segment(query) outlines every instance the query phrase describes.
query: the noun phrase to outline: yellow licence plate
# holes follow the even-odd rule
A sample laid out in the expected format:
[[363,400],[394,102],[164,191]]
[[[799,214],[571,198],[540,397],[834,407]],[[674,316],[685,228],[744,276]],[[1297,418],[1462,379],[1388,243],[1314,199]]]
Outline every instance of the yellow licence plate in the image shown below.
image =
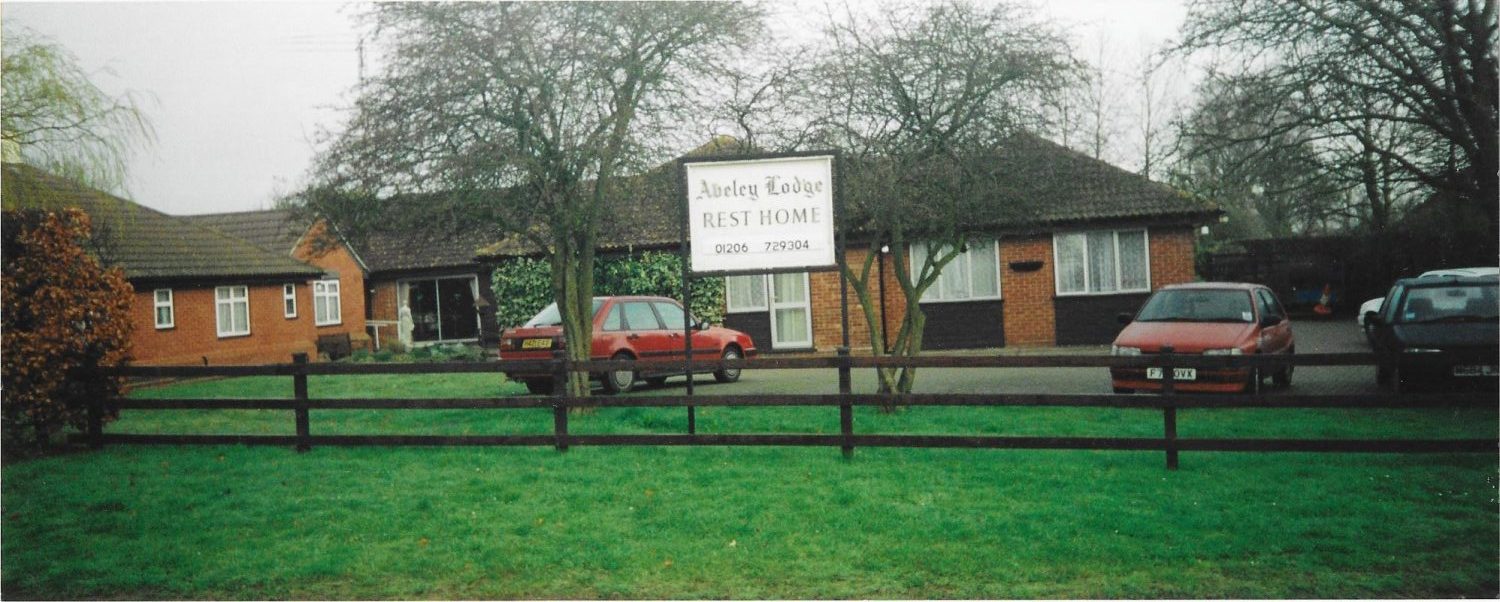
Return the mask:
[[521,348],[524,349],[550,349],[552,346],[552,339],[546,338],[535,338],[533,339],[527,339],[523,340]]

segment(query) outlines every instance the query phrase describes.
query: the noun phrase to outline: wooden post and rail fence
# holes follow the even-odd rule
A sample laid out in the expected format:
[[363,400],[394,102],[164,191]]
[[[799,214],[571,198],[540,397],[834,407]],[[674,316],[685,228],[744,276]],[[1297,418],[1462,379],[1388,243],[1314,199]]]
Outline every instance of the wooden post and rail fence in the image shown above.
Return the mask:
[[[1168,469],[1177,469],[1181,452],[1296,452],[1497,453],[1496,439],[1186,438],[1177,436],[1177,410],[1247,408],[1277,409],[1495,407],[1493,392],[1460,393],[1443,391],[1423,394],[1266,394],[1258,388],[1243,394],[1201,394],[1176,392],[1173,368],[1246,368],[1266,373],[1287,366],[1361,366],[1375,363],[1371,354],[1334,354],[1283,356],[1217,356],[1158,354],[1127,357],[1093,356],[926,356],[914,358],[854,357],[844,348],[835,356],[692,361],[695,371],[712,368],[838,370],[838,394],[752,394],[571,397],[566,395],[471,398],[309,398],[307,383],[310,376],[529,372],[550,371],[560,386],[569,372],[593,372],[641,368],[687,370],[687,362],[666,360],[572,362],[556,360],[404,364],[309,363],[301,353],[289,364],[245,366],[131,366],[108,370],[122,377],[225,377],[263,375],[291,377],[293,398],[101,399],[90,408],[88,429],[74,437],[97,448],[109,444],[232,444],[288,446],[304,452],[315,446],[448,445],[491,446],[553,446],[561,452],[572,446],[617,445],[838,446],[847,457],[858,447],[1130,450],[1164,452]],[[854,406],[1095,407],[1161,412],[1164,424],[1161,437],[1095,437],[862,434],[855,432]],[[1163,385],[1160,394],[1129,395],[1107,394],[986,393],[885,395],[852,393],[852,370],[908,365],[926,368],[1061,368],[1162,367]],[[727,434],[698,432],[647,434],[572,434],[567,426],[570,408],[705,407],[838,407],[840,428],[839,434],[783,433]],[[552,408],[554,425],[552,435],[333,435],[312,433],[308,411],[377,410],[509,410]],[[187,409],[292,410],[296,435],[105,434],[102,419],[111,410],[165,411]]]

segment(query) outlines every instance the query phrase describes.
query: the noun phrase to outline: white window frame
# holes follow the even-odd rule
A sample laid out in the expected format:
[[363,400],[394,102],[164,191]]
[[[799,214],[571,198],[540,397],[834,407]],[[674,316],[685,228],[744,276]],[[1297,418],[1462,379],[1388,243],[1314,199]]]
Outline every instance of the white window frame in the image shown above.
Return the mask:
[[[313,281],[314,318],[316,326],[341,325],[341,308],[340,285],[339,280],[334,279]],[[319,317],[320,310],[324,310],[324,317]],[[331,320],[326,317],[331,314]]]
[[[808,272],[801,272],[804,299],[800,302],[784,302],[779,304],[774,300],[775,288],[769,276],[765,278],[767,282],[767,303],[769,307],[769,314],[772,348],[777,350],[800,349],[814,349],[816,345],[816,333],[813,329],[812,320],[812,291],[810,285],[810,276]],[[776,312],[784,309],[802,309],[804,327],[808,338],[804,341],[782,341],[777,339],[779,321]]]
[[[170,329],[175,327],[175,314],[173,290],[169,288],[163,289],[155,289],[153,292],[153,319],[156,329],[160,330],[165,329]],[[167,311],[167,320],[164,324],[161,320],[161,315],[160,311],[164,307]],[[162,296],[165,292],[165,300],[163,303]]]
[[288,319],[293,319],[297,317],[298,311],[296,296],[295,284],[288,283],[283,285],[283,305],[284,317]]
[[[756,274],[741,276],[730,276],[725,278],[725,313],[741,313],[764,312],[770,310],[770,292],[768,286],[768,277],[764,274]],[[758,280],[764,303],[757,305],[735,304],[733,297],[729,292],[729,282],[730,278],[749,278]]]
[[[221,338],[244,336],[251,334],[250,321],[250,308],[248,290],[248,286],[242,285],[224,286],[215,288],[215,322],[217,335]],[[242,303],[245,307],[245,327],[243,331],[233,330],[233,306]],[[221,318],[227,307],[230,314],[230,322],[231,330],[226,331],[219,328],[222,323]],[[227,292],[228,298],[221,298],[221,291]]]
[[[996,291],[995,295],[973,296],[973,282],[971,277],[968,281],[971,297],[950,299],[929,297],[935,293],[941,283],[941,276],[924,293],[920,300],[922,304],[937,303],[954,303],[1003,300],[1003,284],[1001,280],[1001,275],[999,251],[999,239],[987,240],[995,258],[995,273]],[[948,270],[961,263],[966,273],[971,269],[969,255],[978,245],[970,244],[968,252],[960,253],[943,268]],[[916,265],[915,256],[916,247],[920,245],[925,253],[931,252],[928,244],[921,242],[911,243],[908,249],[908,264],[912,270],[920,270],[921,266]]]
[[[1150,233],[1149,228],[1134,228],[1080,230],[1054,233],[1052,242],[1054,283],[1055,295],[1061,297],[1084,296],[1098,296],[1145,293],[1150,292],[1152,279],[1151,270]],[[1090,290],[1092,282],[1088,267],[1088,234],[1106,232],[1111,233],[1114,247],[1114,275],[1117,290],[1094,292]],[[1061,285],[1060,263],[1058,259],[1058,238],[1066,235],[1082,235],[1084,242],[1084,283],[1082,291],[1072,292],[1062,292]],[[1123,232],[1138,232],[1142,233],[1144,249],[1145,287],[1137,289],[1125,289],[1120,287],[1121,279],[1121,266],[1119,248],[1119,234]]]

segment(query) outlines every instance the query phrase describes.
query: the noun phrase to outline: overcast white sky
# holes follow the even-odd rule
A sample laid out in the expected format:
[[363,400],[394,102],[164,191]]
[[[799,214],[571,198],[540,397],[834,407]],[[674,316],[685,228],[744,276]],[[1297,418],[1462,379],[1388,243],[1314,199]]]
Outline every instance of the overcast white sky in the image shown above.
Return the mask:
[[[155,144],[136,155],[130,163],[129,196],[143,204],[174,215],[253,210],[270,207],[276,195],[296,189],[314,156],[317,129],[337,127],[359,73],[357,6],[341,2],[149,2],[67,3],[6,1],[0,10],[7,27],[20,25],[53,39],[72,51],[101,88],[114,93],[133,91],[146,98],[145,110],[157,133]],[[1083,58],[1097,60],[1102,39],[1107,61],[1124,70],[1148,49],[1175,35],[1185,13],[1180,0],[1044,0],[1035,3],[1041,12],[1070,27]],[[805,12],[777,10],[778,18],[806,17]],[[1127,152],[1114,158],[1127,166],[1134,160]]]

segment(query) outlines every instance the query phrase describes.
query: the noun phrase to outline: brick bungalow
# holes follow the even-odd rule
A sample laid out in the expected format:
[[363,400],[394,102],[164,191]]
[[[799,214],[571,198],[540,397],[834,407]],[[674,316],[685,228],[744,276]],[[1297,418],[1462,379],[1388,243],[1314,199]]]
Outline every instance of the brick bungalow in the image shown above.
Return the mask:
[[[923,348],[948,349],[1013,346],[1108,344],[1119,331],[1116,314],[1135,311],[1150,292],[1166,285],[1195,280],[1194,250],[1197,227],[1218,220],[1218,208],[1145,178],[1032,135],[1017,135],[995,159],[995,172],[1014,175],[994,202],[1024,202],[1025,215],[977,226],[980,232],[920,302],[927,317]],[[727,278],[725,325],[748,332],[765,351],[832,350],[841,340],[837,271]],[[601,252],[678,248],[680,204],[675,187],[675,165],[658,167],[639,178],[636,193],[615,203],[601,233]],[[845,260],[856,266],[871,252],[878,252],[877,311],[888,339],[896,333],[906,307],[894,274],[894,262],[912,259],[892,256],[851,231]],[[852,290],[848,296],[852,347],[869,347],[870,328]],[[480,251],[485,261],[532,254],[525,246],[506,239]],[[912,254],[928,252],[922,244],[915,244]]]
[[136,204],[20,163],[3,164],[5,207],[75,207],[88,213],[93,221],[98,254],[105,263],[122,267],[135,292],[132,316],[131,362],[145,365],[284,363],[296,352],[315,356],[316,327],[313,308],[321,302],[326,308],[328,295],[315,293],[316,284],[334,282],[324,270],[281,253],[270,252],[248,242]]
[[475,250],[495,235],[474,227],[455,233],[442,228],[429,231],[377,231],[353,243],[330,231],[322,219],[311,224],[285,209],[192,216],[184,218],[320,267],[339,278],[343,312],[341,323],[319,328],[319,334],[348,331],[356,348],[378,348],[398,339],[396,324],[402,302],[412,309],[414,326],[413,339],[416,345],[447,343],[494,343],[498,336],[489,271],[475,262]]
[[278,253],[322,269],[326,279],[313,284],[316,301],[309,310],[313,315],[316,336],[325,337],[348,334],[352,348],[369,348],[370,341],[365,322],[365,268],[361,259],[321,219],[309,226],[286,209],[183,216],[179,219],[241,239],[269,252]]

